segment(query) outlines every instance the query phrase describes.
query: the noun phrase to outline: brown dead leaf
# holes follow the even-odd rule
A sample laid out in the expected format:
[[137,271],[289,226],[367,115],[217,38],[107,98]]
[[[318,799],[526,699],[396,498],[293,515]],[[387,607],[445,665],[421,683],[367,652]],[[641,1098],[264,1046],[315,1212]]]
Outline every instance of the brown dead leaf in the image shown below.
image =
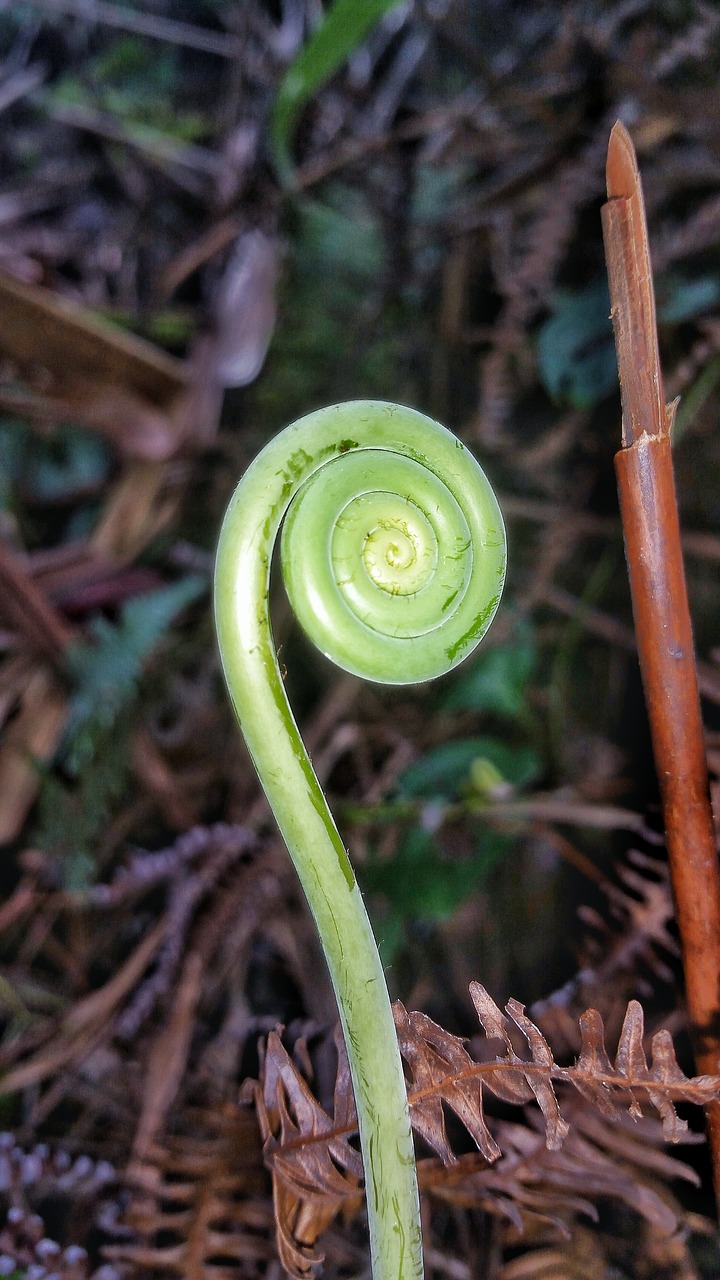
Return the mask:
[[188,384],[185,365],[152,345],[110,325],[85,308],[46,289],[20,281],[0,271],[0,351],[16,363],[31,384],[41,378],[43,391],[59,403],[59,409],[92,425],[105,434],[121,454],[158,460],[173,455],[182,442],[174,419]]
[[203,957],[194,951],[186,957],[168,1022],[154,1042],[148,1063],[142,1109],[134,1139],[131,1169],[144,1163],[156,1138],[162,1129],[166,1115],[175,1097],[185,1068],[196,1016],[197,1005],[201,995],[204,968]]
[[[357,1208],[361,1202],[362,1161],[358,1151],[350,1145],[348,1135],[337,1130],[356,1123],[349,1070],[342,1040],[337,1034],[338,1062],[333,1119],[323,1110],[285,1049],[278,1033],[270,1032],[263,1058],[262,1085],[255,1088],[255,1101],[264,1145],[263,1150],[265,1161],[272,1174],[278,1249],[281,1262],[289,1273],[297,1277],[308,1277],[322,1258],[313,1251],[316,1241],[349,1200]],[[325,1140],[296,1148],[295,1141],[308,1133]]]
[[28,570],[46,598],[66,615],[83,616],[100,608],[115,607],[138,594],[158,588],[164,580],[157,571],[144,566],[126,566],[96,551],[89,541],[78,541],[31,553],[28,557]]
[[91,545],[99,552],[122,562],[132,559],[163,529],[173,520],[181,500],[186,473],[181,463],[173,464],[175,469],[171,472],[165,464],[138,459],[129,462],[111,492],[97,525],[90,538]]
[[[399,1001],[395,1003],[394,1012],[400,1050],[410,1069],[409,1092],[414,1099],[413,1124],[416,1130],[446,1164],[456,1161],[447,1137],[442,1103],[446,1104],[459,1118],[486,1159],[491,1162],[499,1157],[500,1149],[485,1123],[483,1105],[483,1082],[473,1070],[475,1064],[460,1039],[446,1032],[424,1014],[418,1012],[408,1013]],[[533,1094],[524,1092],[521,1100],[527,1100]]]
[[14,718],[4,733],[0,747],[0,845],[14,841],[20,833],[36,794],[38,782],[37,762],[47,761],[54,753],[66,717],[66,698],[58,680],[48,668],[41,666],[33,668],[25,665],[16,670],[15,700],[17,705]]
[[17,632],[20,645],[23,649],[35,651],[47,658],[57,661],[73,638],[73,632],[31,577],[28,564],[6,544],[0,542],[0,619]]

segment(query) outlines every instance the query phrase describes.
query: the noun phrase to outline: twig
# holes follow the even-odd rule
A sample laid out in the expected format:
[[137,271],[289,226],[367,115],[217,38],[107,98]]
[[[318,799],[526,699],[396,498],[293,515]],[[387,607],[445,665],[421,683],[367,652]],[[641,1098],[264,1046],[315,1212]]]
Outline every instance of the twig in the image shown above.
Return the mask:
[[18,632],[23,642],[29,649],[45,656],[58,664],[74,637],[73,630],[58,611],[48,600],[41,589],[33,582],[21,557],[9,547],[0,542],[0,617],[11,627]]
[[97,23],[199,51],[233,59],[238,57],[242,49],[241,40],[237,37],[161,16],[130,9],[99,0],[89,3],[85,0],[33,0],[33,7],[49,12],[76,18],[87,23]]
[[31,65],[8,76],[0,87],[0,112],[4,112],[16,102],[35,90],[42,84],[46,74],[45,66],[37,63]]
[[[717,1075],[720,1056],[720,875],[714,833],[690,619],[681,549],[670,440],[674,407],[665,408],[659,360],[654,297],[641,184],[633,145],[624,127],[618,122],[611,132],[607,165],[608,202],[602,213],[623,412],[623,447],[616,456],[620,503],[640,663],[662,801],[671,878],[681,942],[688,1005],[699,1071]],[[720,1104],[713,1102],[706,1109],[716,1197],[720,1206]]]
[[[637,639],[633,630],[596,607],[587,605],[582,600],[554,584],[549,584],[543,591],[540,598],[542,603],[573,619],[577,619],[579,626],[585,631],[629,652],[637,652]],[[720,705],[720,671],[710,663],[696,661],[696,675],[699,690],[703,697]]]
[[356,826],[362,826],[428,818],[430,808],[436,828],[470,814],[489,823],[548,822],[599,830],[621,830],[634,832],[648,843],[662,843],[662,839],[646,824],[641,815],[621,806],[585,802],[565,793],[541,792],[524,798],[508,800],[467,800],[457,803],[438,803],[431,806],[421,801],[400,799],[372,806],[347,803],[337,806],[344,819]]
[[107,141],[121,144],[132,148],[148,163],[156,167],[182,190],[197,197],[207,194],[209,180],[217,181],[224,161],[208,148],[195,144],[184,143],[157,131],[133,129],[108,113],[80,105],[59,103],[44,93],[33,96],[32,101],[43,108],[50,117],[62,125],[92,134]]

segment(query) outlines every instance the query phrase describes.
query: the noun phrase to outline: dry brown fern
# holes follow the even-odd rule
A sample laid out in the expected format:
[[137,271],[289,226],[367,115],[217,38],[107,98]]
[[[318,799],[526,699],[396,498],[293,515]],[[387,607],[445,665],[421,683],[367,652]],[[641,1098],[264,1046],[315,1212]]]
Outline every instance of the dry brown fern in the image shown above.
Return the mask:
[[[394,1006],[398,1037],[407,1072],[413,1129],[438,1159],[425,1159],[420,1166],[421,1186],[435,1196],[502,1216],[521,1234],[534,1217],[563,1231],[576,1214],[594,1215],[594,1199],[614,1195],[667,1234],[677,1225],[677,1210],[651,1186],[653,1178],[695,1177],[688,1167],[656,1150],[659,1133],[670,1143],[684,1140],[688,1124],[676,1114],[677,1102],[703,1104],[720,1093],[720,1077],[687,1078],[678,1065],[670,1033],[662,1030],[653,1035],[650,1063],[644,1049],[644,1011],[636,1000],[628,1005],[614,1061],[607,1053],[602,1016],[591,1008],[580,1018],[581,1051],[573,1066],[559,1066],[547,1040],[517,1001],[509,1000],[504,1014],[478,982],[471,985],[471,995],[486,1038],[487,1060],[473,1059],[464,1042],[421,1013],[408,1013],[400,1002]],[[352,1215],[362,1203],[362,1165],[354,1141],[356,1120],[343,1044],[337,1036],[338,1062],[332,1114],[322,1106],[275,1031],[265,1046],[261,1082],[253,1088],[266,1159],[273,1181],[278,1253],[289,1274],[304,1278],[320,1260],[314,1244],[339,1211]],[[532,1123],[511,1123],[485,1116],[485,1093],[511,1105],[537,1104],[542,1117],[542,1135]],[[459,1155],[448,1135],[445,1114],[452,1113],[478,1151]],[[661,1125],[644,1118],[643,1108],[655,1111]],[[554,1089],[563,1089],[563,1111]],[[491,1056],[493,1042],[500,1051]]]
[[673,982],[672,962],[680,951],[670,928],[674,913],[667,862],[643,852],[631,849],[616,867],[614,877],[603,881],[599,886],[608,901],[605,912],[586,905],[579,907],[578,916],[586,928],[575,974],[558,989],[534,1003],[530,1010],[533,1019],[552,1043],[557,1055],[576,1055],[581,1048],[580,1016],[589,1006],[600,1008],[609,1038],[618,1038],[630,996],[650,996],[660,983]]
[[184,1277],[202,1277],[206,1280],[229,1280],[239,1275],[263,1274],[274,1255],[272,1239],[272,1211],[267,1195],[266,1176],[262,1167],[255,1117],[249,1108],[227,1104],[188,1111],[186,1120],[192,1129],[185,1135],[168,1138],[149,1152],[132,1188],[132,1202],[118,1230],[127,1238],[104,1249],[105,1255],[115,1263],[128,1267],[133,1275],[155,1274]]
[[362,1204],[362,1159],[352,1142],[357,1122],[347,1057],[341,1034],[336,1030],[337,1065],[332,1119],[316,1099],[308,1083],[287,1052],[277,1031],[269,1033],[262,1060],[262,1083],[247,1091],[254,1097],[263,1143],[263,1154],[272,1176],[278,1253],[283,1266],[291,1275],[306,1276],[320,1259],[313,1249],[318,1238],[340,1211],[356,1212]]

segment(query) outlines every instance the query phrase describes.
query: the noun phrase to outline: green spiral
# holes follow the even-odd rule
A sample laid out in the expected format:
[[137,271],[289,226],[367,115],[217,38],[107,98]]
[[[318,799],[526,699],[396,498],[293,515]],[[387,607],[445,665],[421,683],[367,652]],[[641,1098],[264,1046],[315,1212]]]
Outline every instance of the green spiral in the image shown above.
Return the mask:
[[282,524],[282,567],[287,590],[300,623],[318,648],[344,669],[374,681],[402,684],[427,680],[451,669],[472,651],[486,631],[498,606],[505,574],[505,534],[500,510],[483,472],[465,447],[438,423],[410,409],[382,402],[358,401],[332,406],[300,419],[278,435],[253,462],[236,489],[223,522],[216,563],[215,610],[219,647],[229,692],[255,766],[297,870],[319,932],[336,995],[351,1068],[365,1172],[374,1280],[416,1280],[422,1273],[419,1203],[404,1078],[383,970],[354,874],[287,702],[272,639],[268,598],[272,553]]
[[505,573],[505,538],[501,514],[486,477],[468,450],[442,426],[412,410],[384,404],[362,402],[340,405],[300,421],[297,428],[353,431],[345,440],[336,441],[337,452],[326,461],[317,454],[287,514],[281,543],[284,581],[298,620],[318,648],[344,669],[371,680],[396,684],[420,682],[444,673],[461,661],[482,638],[498,606]]

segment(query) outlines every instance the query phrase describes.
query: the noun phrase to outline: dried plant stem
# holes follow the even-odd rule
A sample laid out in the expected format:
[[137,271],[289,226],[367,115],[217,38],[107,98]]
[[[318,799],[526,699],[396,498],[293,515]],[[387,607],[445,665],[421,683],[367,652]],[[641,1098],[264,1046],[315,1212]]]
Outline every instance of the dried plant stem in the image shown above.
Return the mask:
[[[654,299],[642,192],[633,144],[621,123],[613,127],[608,153],[607,174],[608,203],[603,207],[603,225],[623,406],[623,447],[616,457],[619,495],[640,663],[660,786],[672,885],[681,941],[688,1004],[699,1071],[715,1075],[720,1061],[720,874],[714,832],[690,618],[681,549],[670,442],[673,408],[665,408],[659,361]],[[709,1103],[707,1117],[716,1197],[720,1206],[720,1103]]]

